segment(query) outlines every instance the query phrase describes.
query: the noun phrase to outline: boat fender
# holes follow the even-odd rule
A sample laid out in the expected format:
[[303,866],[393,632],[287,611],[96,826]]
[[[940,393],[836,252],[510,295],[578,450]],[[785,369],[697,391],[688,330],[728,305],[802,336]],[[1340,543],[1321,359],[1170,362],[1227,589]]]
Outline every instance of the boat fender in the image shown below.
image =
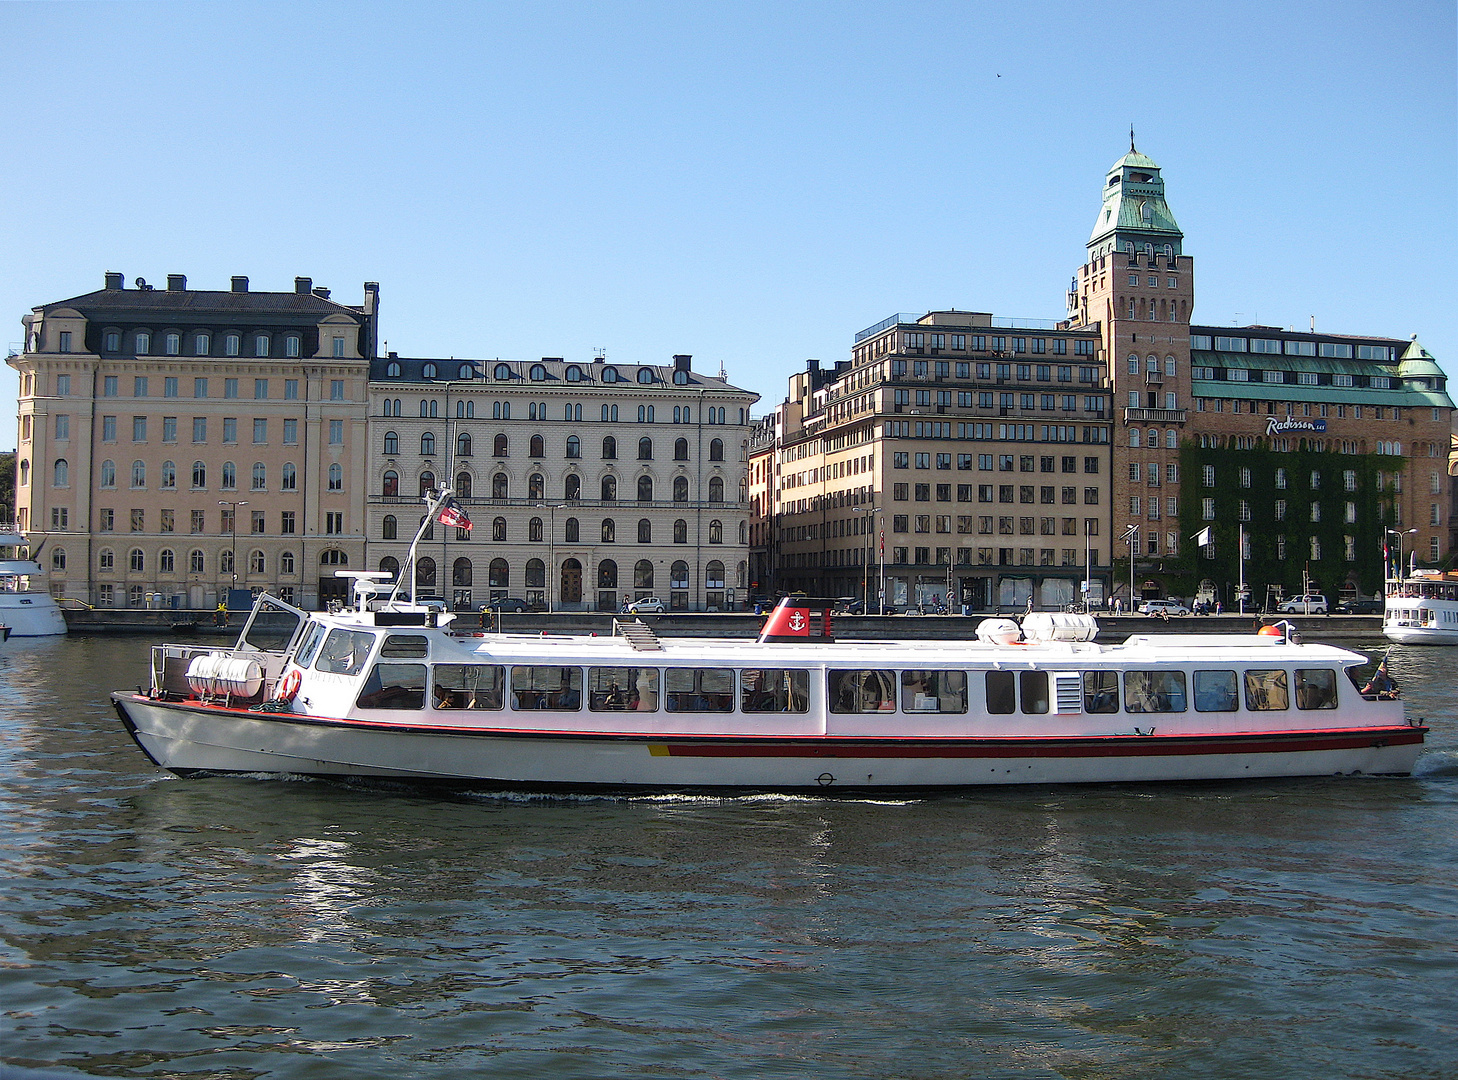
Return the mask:
[[301,675],[298,669],[293,669],[286,674],[281,682],[275,699],[282,702],[291,702],[298,692],[301,686]]

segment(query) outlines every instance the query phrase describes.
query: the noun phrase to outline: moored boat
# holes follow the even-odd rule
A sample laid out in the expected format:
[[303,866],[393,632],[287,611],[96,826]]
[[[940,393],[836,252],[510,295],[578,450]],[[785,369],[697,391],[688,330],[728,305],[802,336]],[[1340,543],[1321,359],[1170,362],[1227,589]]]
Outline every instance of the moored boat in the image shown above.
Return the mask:
[[1413,570],[1405,577],[1388,579],[1386,586],[1383,626],[1384,636],[1397,643],[1413,645],[1458,645],[1458,573],[1436,571]]
[[[63,635],[67,633],[67,624],[56,600],[49,593],[32,588],[32,581],[45,573],[39,563],[32,558],[0,558],[0,622],[9,627],[11,637],[35,637]],[[12,526],[0,526],[0,548],[19,548],[28,544],[27,537]]]

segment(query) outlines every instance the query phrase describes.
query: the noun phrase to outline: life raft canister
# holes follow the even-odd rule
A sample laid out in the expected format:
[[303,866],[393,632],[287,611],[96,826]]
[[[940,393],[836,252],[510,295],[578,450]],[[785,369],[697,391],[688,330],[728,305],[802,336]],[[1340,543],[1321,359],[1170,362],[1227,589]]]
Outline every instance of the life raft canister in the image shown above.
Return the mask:
[[298,669],[293,669],[288,672],[280,683],[276,697],[276,700],[287,703],[292,701],[299,691],[301,684],[301,675]]

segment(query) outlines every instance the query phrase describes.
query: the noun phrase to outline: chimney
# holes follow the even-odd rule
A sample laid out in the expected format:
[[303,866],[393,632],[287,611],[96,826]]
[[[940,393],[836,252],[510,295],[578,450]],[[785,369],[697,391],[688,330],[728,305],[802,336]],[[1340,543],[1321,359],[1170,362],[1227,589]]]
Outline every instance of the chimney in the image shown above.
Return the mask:
[[231,277],[231,291],[237,293],[245,293],[249,291],[249,280],[247,276],[238,276],[236,275]]
[[692,354],[675,354],[673,357],[673,367],[675,371],[690,371]]
[[312,279],[308,277],[295,276],[295,294],[309,294],[312,289]]
[[167,291],[186,291],[187,285],[186,280],[186,276],[181,274],[167,274]]
[[124,275],[119,272],[105,272],[105,289],[110,290],[120,290],[125,288],[124,281]]
[[364,315],[374,315],[378,314],[379,296],[379,283],[366,281],[363,287],[365,296]]
[[330,299],[331,290],[326,287],[315,287],[311,290],[313,295],[322,299]]

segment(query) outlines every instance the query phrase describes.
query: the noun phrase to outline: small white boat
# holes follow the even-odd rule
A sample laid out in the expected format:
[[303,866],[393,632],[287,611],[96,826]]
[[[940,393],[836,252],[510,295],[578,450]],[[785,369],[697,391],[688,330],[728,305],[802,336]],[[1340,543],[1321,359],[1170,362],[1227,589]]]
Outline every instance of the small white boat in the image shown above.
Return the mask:
[[1401,700],[1359,689],[1353,675],[1365,657],[1333,646],[1298,643],[1287,625],[1258,635],[1136,635],[1117,645],[1098,645],[1091,616],[1055,614],[983,621],[978,641],[836,642],[828,604],[785,598],[757,640],[659,639],[643,623],[618,623],[614,636],[501,634],[455,628],[453,617],[393,594],[383,599],[372,574],[355,574],[352,609],[310,614],[263,596],[231,650],[171,644],[154,648],[150,689],[113,694],[118,713],[137,744],[155,763],[176,773],[274,773],[389,778],[515,789],[876,792],[954,789],[986,785],[1231,779],[1252,777],[1409,774],[1422,748],[1426,728],[1405,718]]
[[1386,584],[1383,633],[1392,642],[1414,645],[1458,645],[1458,574],[1436,571],[1413,570],[1406,577],[1389,579]]
[[[11,637],[35,637],[65,635],[68,631],[64,617],[56,600],[48,592],[32,588],[33,581],[45,574],[40,564],[32,559],[0,558],[0,622],[9,627]],[[16,548],[27,546],[27,538],[12,527],[0,526],[0,547]]]

